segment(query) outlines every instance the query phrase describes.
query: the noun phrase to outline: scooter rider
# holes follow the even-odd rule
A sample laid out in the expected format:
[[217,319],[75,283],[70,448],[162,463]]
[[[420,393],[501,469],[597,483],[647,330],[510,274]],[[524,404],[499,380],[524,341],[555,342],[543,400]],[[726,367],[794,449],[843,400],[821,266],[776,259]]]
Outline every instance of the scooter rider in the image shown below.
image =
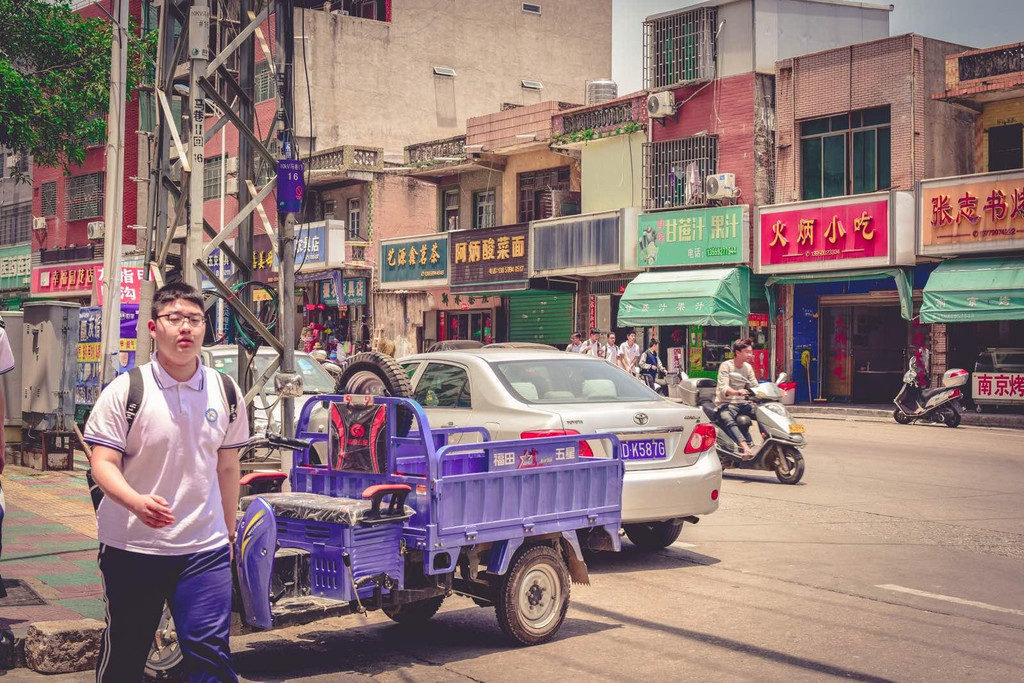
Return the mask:
[[[738,445],[743,458],[750,458],[755,454],[753,440],[750,434],[749,426],[739,427],[736,419],[740,414],[753,418],[753,406],[745,399],[750,392],[749,387],[757,385],[757,379],[751,362],[754,356],[752,338],[736,340],[732,346],[734,358],[723,362],[719,368],[717,380],[716,401],[720,425]],[[734,388],[730,381],[730,374],[734,372],[746,376],[748,380],[748,387]]]
[[657,339],[651,339],[647,350],[640,356],[639,363],[639,376],[650,388],[656,389],[656,379],[659,373],[664,373],[666,370],[658,355],[659,343]]

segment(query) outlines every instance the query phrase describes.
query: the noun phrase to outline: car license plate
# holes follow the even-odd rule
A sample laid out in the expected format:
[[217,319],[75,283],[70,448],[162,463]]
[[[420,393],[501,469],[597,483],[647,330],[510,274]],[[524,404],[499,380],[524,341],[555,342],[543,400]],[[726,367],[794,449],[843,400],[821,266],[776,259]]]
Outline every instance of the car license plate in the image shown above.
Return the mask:
[[794,434],[801,434],[805,432],[805,427],[801,424],[791,424],[789,427],[789,433]]
[[664,439],[654,439],[650,440],[644,440],[622,441],[622,460],[642,460],[665,459],[667,456],[666,448]]

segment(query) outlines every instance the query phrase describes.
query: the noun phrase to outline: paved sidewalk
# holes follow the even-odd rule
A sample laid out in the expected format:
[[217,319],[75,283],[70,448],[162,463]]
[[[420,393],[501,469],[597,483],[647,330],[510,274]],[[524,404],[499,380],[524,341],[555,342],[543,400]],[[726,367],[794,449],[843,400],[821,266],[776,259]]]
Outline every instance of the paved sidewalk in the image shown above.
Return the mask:
[[5,580],[18,579],[24,584],[24,588],[14,588],[7,599],[0,599],[0,629],[22,628],[34,622],[88,617],[102,620],[104,616],[101,582],[96,560],[98,545],[95,518],[89,497],[84,473],[87,463],[80,455],[72,472],[41,472],[17,466],[8,466],[2,476],[7,508],[3,526],[3,548],[0,571]]
[[[873,404],[817,403],[811,404],[801,403],[787,407],[792,416],[847,420],[874,420],[883,419],[892,422],[894,406],[890,404]],[[994,413],[990,412],[980,413],[973,411],[965,411],[962,416],[962,425],[1024,429],[1024,415],[1006,412]]]

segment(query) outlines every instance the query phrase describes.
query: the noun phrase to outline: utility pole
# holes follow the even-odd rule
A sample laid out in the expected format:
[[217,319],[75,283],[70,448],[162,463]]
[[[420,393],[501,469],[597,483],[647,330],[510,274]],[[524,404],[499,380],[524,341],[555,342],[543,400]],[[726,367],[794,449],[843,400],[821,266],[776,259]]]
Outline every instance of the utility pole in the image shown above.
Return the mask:
[[[277,384],[292,384],[293,392],[283,391],[281,386],[277,387],[282,403],[282,430],[285,436],[294,437],[294,390],[296,383],[301,396],[301,376],[295,373],[295,319],[294,274],[295,241],[294,232],[296,208],[288,204],[296,198],[285,196],[296,187],[300,188],[299,197],[304,192],[301,165],[283,164],[283,160],[298,159],[294,136],[294,99],[292,90],[294,57],[294,0],[277,0],[276,15],[278,104],[278,119],[281,123],[281,140],[278,157],[278,249],[281,290],[280,316],[281,366]],[[282,175],[288,173],[287,167],[298,168],[299,184],[283,183]],[[282,467],[286,472],[291,463],[282,462]]]
[[191,132],[188,149],[191,172],[189,179],[189,196],[188,227],[184,249],[183,268],[184,281],[198,289],[202,289],[202,277],[199,270],[192,264],[202,258],[204,243],[205,120],[206,114],[206,98],[201,80],[206,78],[209,57],[210,10],[207,0],[193,0],[189,12],[189,50],[190,62],[189,85],[189,108],[191,120]]
[[114,0],[112,32],[111,63],[105,168],[104,209],[104,264],[102,288],[103,298],[101,337],[101,387],[109,384],[114,378],[119,367],[121,294],[121,260],[123,217],[124,151],[127,54],[128,0]]

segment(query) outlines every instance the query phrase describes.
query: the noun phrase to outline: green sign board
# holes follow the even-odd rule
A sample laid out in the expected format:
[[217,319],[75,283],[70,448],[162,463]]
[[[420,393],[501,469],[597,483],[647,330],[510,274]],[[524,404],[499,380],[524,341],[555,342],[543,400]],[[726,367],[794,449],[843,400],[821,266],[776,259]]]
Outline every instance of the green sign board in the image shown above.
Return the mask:
[[31,283],[31,248],[29,244],[0,248],[0,290],[28,290]]
[[396,283],[407,286],[415,284],[442,285],[446,283],[448,278],[448,235],[431,234],[415,238],[382,241],[380,257],[380,273],[382,288],[394,287]]
[[643,214],[638,217],[638,267],[663,267],[743,263],[747,261],[748,245],[749,210],[747,205],[733,205]]

